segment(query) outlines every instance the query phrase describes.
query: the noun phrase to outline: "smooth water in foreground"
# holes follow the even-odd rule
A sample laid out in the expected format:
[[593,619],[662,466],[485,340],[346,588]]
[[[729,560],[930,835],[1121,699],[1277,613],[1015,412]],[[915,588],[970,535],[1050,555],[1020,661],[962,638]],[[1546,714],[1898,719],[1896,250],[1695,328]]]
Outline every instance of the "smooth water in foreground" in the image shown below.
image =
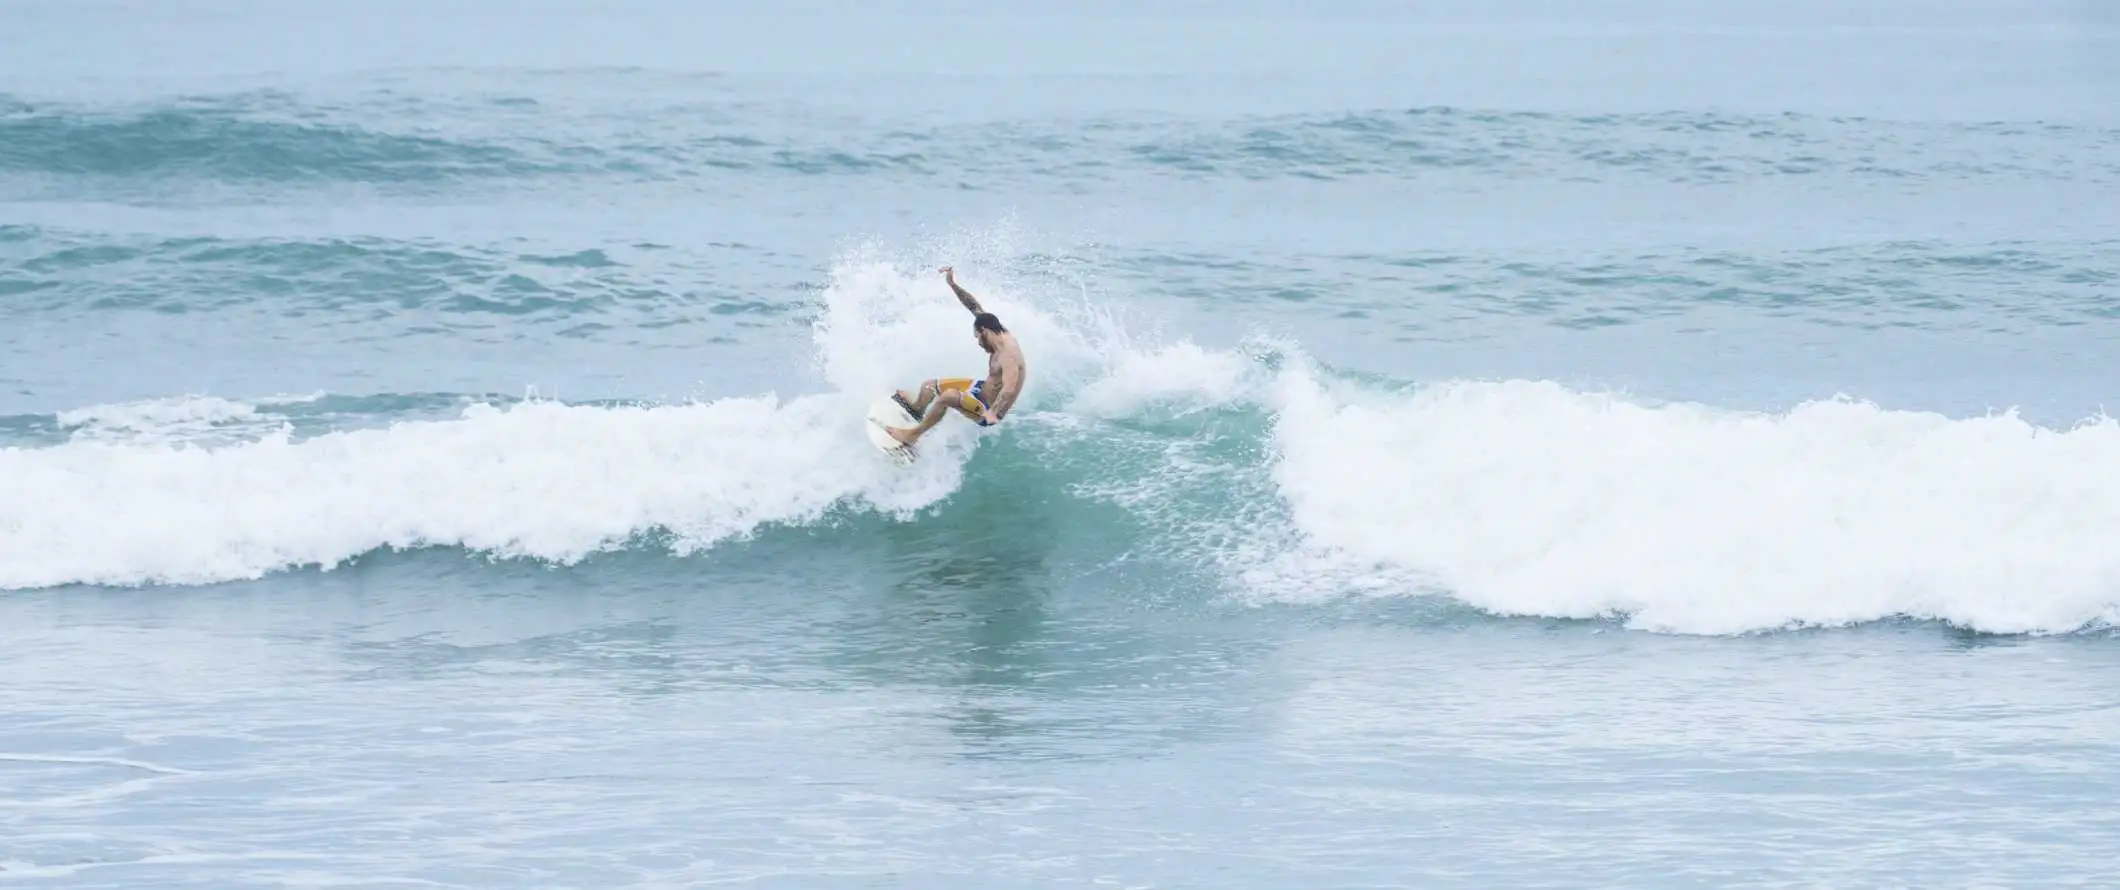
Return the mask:
[[[1310,10],[1268,0],[1211,12],[1178,4],[795,6],[743,14],[660,3],[265,8],[21,0],[0,12],[0,412],[0,885],[71,887],[2047,887],[2109,884],[2120,812],[2120,424],[2107,416],[2120,372],[2120,19],[2088,4],[1969,0],[1698,7],[1637,0],[1588,15],[1529,2]],[[916,465],[895,469],[862,437],[861,407],[880,393],[984,366],[937,266],[950,263],[1024,342],[1032,382],[1014,414],[990,431],[945,421]]]
[[[1277,886],[2054,885],[2094,876],[2115,829],[2112,685],[2120,671],[2109,640],[1995,641],[1917,625],[1733,640],[1647,634],[1401,603],[1247,611],[1114,604],[1102,588],[1066,589],[1052,556],[899,534],[790,569],[748,553],[693,577],[626,556],[561,575],[408,556],[317,581],[167,594],[80,593],[9,610],[46,631],[7,656],[32,705],[9,730],[11,874],[101,886],[427,883],[455,886],[1053,886]],[[20,669],[63,661],[73,676]]]

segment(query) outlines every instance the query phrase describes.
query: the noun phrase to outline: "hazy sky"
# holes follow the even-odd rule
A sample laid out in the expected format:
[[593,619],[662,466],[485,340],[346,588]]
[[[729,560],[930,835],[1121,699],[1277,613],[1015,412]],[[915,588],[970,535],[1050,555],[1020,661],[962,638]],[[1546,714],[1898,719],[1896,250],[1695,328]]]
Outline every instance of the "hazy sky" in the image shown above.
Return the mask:
[[377,68],[626,66],[733,73],[1032,75],[1132,74],[1264,76],[1267,89],[1312,89],[1311,102],[1354,105],[1440,104],[1621,110],[1711,107],[1920,117],[2041,118],[2110,116],[2120,94],[2120,3],[2095,0],[1623,0],[1594,4],[1548,0],[1338,0],[1322,13],[1297,0],[917,0],[895,3],[837,0],[705,4],[678,0],[304,0],[0,0],[0,89],[34,93],[93,81],[120,83],[270,72],[301,77]]

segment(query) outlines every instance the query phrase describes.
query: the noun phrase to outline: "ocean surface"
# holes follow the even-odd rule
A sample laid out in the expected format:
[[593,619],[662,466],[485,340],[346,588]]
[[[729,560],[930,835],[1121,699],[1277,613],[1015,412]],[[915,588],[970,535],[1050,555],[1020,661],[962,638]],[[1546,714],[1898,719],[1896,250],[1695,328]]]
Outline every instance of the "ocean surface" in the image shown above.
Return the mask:
[[[412,4],[0,0],[0,886],[594,888],[2113,887],[2120,826],[2120,373],[2120,6],[2085,0],[1415,4],[906,2]],[[998,427],[943,421],[911,467],[896,468],[863,437],[864,405],[893,389],[985,368],[943,264],[1020,337],[1029,388]]]

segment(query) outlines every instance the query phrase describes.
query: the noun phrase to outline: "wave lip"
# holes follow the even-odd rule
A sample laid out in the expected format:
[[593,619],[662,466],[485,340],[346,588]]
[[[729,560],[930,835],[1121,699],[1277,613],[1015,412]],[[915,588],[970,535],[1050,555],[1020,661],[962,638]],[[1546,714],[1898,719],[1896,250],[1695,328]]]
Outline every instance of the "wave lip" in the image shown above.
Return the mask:
[[1963,420],[1840,399],[1810,403],[1774,416],[1688,405],[1650,405],[1539,382],[1455,383],[1407,392],[1363,390],[1299,372],[1287,376],[1278,392],[1276,482],[1314,558],[1330,557],[1343,580],[1396,574],[1395,592],[1419,585],[1496,614],[1583,618],[1624,616],[1633,627],[1687,633],[1722,634],[1908,618],[1935,619],[1990,633],[2069,632],[2120,620],[2120,422],[2101,417],[2064,431],[2039,428],[2011,414]]

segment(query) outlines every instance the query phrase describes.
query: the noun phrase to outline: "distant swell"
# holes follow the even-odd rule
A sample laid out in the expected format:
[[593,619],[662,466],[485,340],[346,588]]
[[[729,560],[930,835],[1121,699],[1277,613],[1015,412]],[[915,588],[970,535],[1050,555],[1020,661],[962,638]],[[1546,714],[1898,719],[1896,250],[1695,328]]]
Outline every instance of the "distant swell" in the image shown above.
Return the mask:
[[368,131],[354,126],[269,120],[216,110],[164,109],[129,112],[39,109],[0,117],[0,171],[75,176],[133,177],[170,176],[224,180],[390,182],[429,181],[476,176],[515,176],[550,170],[507,147]]
[[[1917,178],[2112,181],[2120,178],[2120,130],[2033,124],[1891,122],[1792,115],[1744,116],[1699,112],[1575,115],[1445,108],[1365,109],[1334,113],[1177,120],[1121,114],[1042,122],[970,121],[929,128],[880,127],[794,105],[717,108],[705,134],[657,126],[657,119],[695,120],[702,114],[694,105],[628,108],[624,114],[638,124],[612,131],[613,108],[560,101],[466,104],[382,92],[332,103],[288,94],[193,97],[139,107],[73,106],[0,96],[0,171],[61,177],[96,177],[159,185],[151,179],[273,184],[337,182],[420,185],[517,177],[593,175],[666,181],[718,176],[887,177],[939,179],[974,189],[992,178],[1074,183],[1147,173],[1186,179],[1428,179],[1467,169],[1495,175],[1707,183],[1828,175],[1898,183]],[[466,118],[483,122],[474,133],[463,129]]]
[[590,336],[615,322],[652,329],[706,316],[782,314],[792,306],[754,293],[712,293],[689,281],[679,290],[658,274],[652,249],[610,247],[543,255],[490,247],[366,237],[315,239],[139,238],[18,226],[0,228],[0,318],[119,312],[245,312],[296,319],[309,326],[418,324],[444,329],[488,315],[554,324],[560,337]]

